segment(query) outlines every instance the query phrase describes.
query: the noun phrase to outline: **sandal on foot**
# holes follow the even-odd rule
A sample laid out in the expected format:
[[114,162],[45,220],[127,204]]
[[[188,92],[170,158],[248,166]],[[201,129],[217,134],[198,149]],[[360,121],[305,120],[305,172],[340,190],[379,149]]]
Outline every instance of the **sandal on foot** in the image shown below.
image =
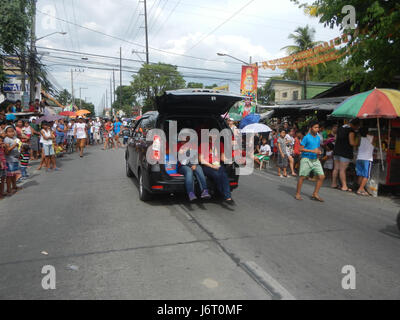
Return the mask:
[[323,199],[318,196],[312,196],[311,199],[312,200],[320,202],[323,202],[321,203],[325,202]]

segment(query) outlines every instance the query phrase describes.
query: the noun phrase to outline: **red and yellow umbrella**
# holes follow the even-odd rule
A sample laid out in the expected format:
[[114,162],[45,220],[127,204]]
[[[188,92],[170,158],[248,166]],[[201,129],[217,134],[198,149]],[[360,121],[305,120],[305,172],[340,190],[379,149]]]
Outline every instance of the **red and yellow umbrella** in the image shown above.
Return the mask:
[[373,118],[385,118],[392,119],[400,117],[400,91],[392,89],[374,89],[351,97],[346,100],[333,112],[332,116],[343,118],[358,118],[362,119]]

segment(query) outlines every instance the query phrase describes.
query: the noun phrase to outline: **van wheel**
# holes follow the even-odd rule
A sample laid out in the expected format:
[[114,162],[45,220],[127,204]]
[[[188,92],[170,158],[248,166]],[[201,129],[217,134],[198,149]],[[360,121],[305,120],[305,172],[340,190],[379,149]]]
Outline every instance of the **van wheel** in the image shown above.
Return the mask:
[[139,171],[138,175],[139,187],[139,196],[141,201],[146,202],[150,200],[151,199],[151,195],[144,187],[143,180],[143,176],[140,170]]
[[129,166],[127,157],[126,160],[126,173],[127,177],[132,178],[134,175],[132,171]]

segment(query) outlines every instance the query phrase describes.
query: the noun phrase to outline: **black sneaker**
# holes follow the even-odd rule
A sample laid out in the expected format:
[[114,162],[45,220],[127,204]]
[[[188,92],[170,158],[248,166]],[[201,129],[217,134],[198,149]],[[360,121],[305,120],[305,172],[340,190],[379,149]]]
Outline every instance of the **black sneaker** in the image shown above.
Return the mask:
[[232,199],[227,199],[225,200],[224,200],[226,204],[231,205],[229,206],[234,206],[235,205],[235,201]]

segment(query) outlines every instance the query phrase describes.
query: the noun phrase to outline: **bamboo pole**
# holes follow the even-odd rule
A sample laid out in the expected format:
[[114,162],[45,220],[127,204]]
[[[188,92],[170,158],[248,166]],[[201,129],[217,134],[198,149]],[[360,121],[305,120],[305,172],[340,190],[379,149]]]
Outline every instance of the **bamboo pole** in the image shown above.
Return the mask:
[[381,159],[382,171],[386,170],[385,169],[383,157],[382,144],[381,134],[380,125],[380,120],[378,117],[377,119],[378,134],[379,140],[380,156]]

